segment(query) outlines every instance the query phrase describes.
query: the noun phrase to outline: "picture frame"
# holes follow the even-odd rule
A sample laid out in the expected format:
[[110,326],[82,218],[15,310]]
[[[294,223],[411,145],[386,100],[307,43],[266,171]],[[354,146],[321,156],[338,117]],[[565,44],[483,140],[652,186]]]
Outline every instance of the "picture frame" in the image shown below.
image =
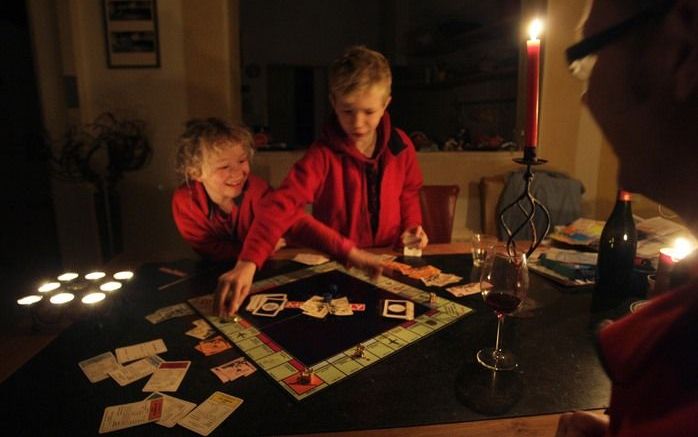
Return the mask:
[[104,11],[105,37],[107,56],[107,67],[112,68],[160,68],[160,53],[157,16],[157,7],[156,0],[103,0]]

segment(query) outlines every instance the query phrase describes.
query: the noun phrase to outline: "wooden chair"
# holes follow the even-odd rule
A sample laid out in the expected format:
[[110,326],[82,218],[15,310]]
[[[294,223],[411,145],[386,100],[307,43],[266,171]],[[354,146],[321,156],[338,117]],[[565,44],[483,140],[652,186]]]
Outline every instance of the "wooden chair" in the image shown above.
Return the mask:
[[451,239],[457,199],[460,190],[458,185],[424,185],[420,193],[420,202],[422,213],[422,225],[429,238],[429,243],[450,243]]

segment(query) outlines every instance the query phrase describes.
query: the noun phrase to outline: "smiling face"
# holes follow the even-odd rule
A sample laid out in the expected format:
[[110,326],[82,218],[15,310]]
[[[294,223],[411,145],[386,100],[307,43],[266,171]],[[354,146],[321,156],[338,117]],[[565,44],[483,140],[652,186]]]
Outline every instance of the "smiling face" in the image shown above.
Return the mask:
[[360,148],[365,145],[374,143],[377,128],[391,99],[385,85],[377,84],[367,89],[357,91],[344,95],[331,95],[331,102],[340,125],[347,136]]
[[216,148],[204,148],[200,174],[193,175],[193,179],[202,183],[212,201],[225,211],[230,211],[233,199],[240,195],[250,172],[250,166],[249,155],[241,143],[228,143]]

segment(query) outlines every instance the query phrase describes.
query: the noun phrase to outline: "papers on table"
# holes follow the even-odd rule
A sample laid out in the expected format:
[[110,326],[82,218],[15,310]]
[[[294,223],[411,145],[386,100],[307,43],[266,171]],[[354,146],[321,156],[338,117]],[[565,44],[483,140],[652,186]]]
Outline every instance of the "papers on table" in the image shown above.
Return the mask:
[[174,318],[194,314],[193,310],[186,302],[177,304],[161,308],[157,310],[153,313],[146,316],[146,319],[151,323],[155,324]]
[[158,367],[153,373],[143,389],[144,392],[173,392],[177,390],[186,373],[190,366],[191,361],[166,361],[160,363]]
[[242,404],[243,400],[239,398],[218,391],[213,394],[184,418],[178,422],[182,426],[192,431],[204,436],[208,435]]
[[103,380],[109,378],[109,372],[117,370],[121,367],[112,352],[107,352],[82,361],[78,363],[79,366],[87,377],[90,382],[95,383]]
[[157,392],[155,392],[148,396],[146,400],[163,398],[162,414],[160,418],[156,423],[159,425],[170,428],[174,427],[178,421],[187,415],[192,410],[196,407],[196,404],[191,402],[186,401],[167,395]]
[[99,433],[105,433],[148,423],[160,419],[162,412],[163,398],[147,400],[131,403],[106,407],[104,412],[99,430]]
[[579,218],[569,225],[561,227],[556,227],[555,231],[550,234],[550,239],[574,246],[585,246],[589,247],[597,245],[601,235],[605,222],[601,220],[594,220],[586,218]]
[[121,366],[117,369],[110,372],[109,375],[121,386],[125,386],[152,374],[159,366],[164,361],[160,357],[154,355],[134,362],[126,366]]
[[122,347],[115,349],[117,361],[121,364],[157,354],[166,352],[167,349],[162,339],[155,340],[129,346]]

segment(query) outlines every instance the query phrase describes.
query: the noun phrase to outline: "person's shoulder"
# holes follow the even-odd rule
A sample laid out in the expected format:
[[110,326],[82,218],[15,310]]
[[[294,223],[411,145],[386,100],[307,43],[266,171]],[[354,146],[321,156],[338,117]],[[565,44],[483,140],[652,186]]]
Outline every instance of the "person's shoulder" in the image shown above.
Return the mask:
[[198,193],[197,186],[198,182],[192,182],[188,183],[183,183],[177,187],[175,189],[172,196],[172,200],[174,204],[180,204],[186,202],[190,202],[197,197]]
[[397,156],[402,154],[404,151],[408,154],[415,154],[416,151],[411,139],[402,129],[393,126],[391,130],[391,134],[390,139],[388,143],[388,148],[392,154]]

